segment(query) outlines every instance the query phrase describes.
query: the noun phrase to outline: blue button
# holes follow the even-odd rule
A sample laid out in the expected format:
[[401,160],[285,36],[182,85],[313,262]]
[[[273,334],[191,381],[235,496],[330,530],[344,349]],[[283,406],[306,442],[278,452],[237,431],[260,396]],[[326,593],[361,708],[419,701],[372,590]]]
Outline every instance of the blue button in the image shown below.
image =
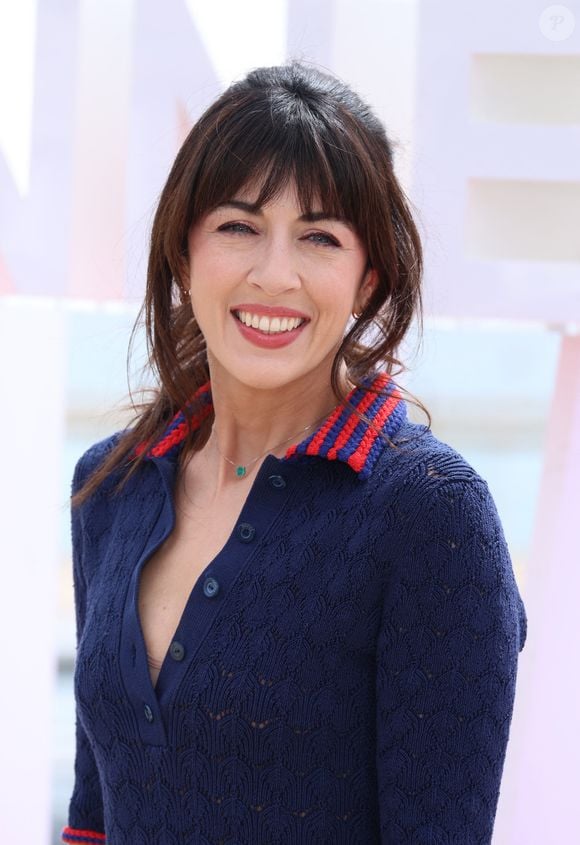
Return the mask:
[[212,577],[208,577],[205,581],[203,587],[203,592],[206,597],[213,598],[219,591],[219,584],[216,579]]
[[175,661],[180,661],[184,658],[185,652],[184,646],[178,641],[173,641],[170,646],[170,655]]
[[255,528],[251,524],[247,523],[240,523],[238,526],[238,533],[241,540],[245,542],[249,542],[253,539],[255,532]]
[[145,703],[144,707],[144,711],[145,717],[146,718],[148,722],[152,722],[154,718],[153,713],[149,705]]
[[282,488],[286,486],[285,480],[282,476],[278,475],[272,475],[268,478],[270,485],[276,488]]

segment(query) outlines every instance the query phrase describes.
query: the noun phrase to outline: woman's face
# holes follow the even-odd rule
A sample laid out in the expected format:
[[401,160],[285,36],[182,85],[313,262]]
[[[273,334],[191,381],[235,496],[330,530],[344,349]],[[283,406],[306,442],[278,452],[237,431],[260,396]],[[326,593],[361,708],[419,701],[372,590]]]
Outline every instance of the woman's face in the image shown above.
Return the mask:
[[[377,275],[371,270],[363,277],[367,259],[366,249],[348,222],[331,219],[303,220],[291,183],[278,198],[261,208],[251,207],[259,189],[246,188],[225,204],[207,214],[192,227],[189,234],[189,285],[194,314],[204,336],[211,370],[221,368],[230,376],[251,387],[275,389],[300,380],[319,379],[321,384],[328,384],[332,361],[341,342],[352,310],[360,310]],[[278,333],[277,329],[290,328],[293,324],[284,322],[283,308],[294,310],[307,319],[299,328]],[[256,327],[246,328],[233,313],[241,310],[248,314],[245,319]],[[266,322],[263,311],[269,309],[272,322]]]

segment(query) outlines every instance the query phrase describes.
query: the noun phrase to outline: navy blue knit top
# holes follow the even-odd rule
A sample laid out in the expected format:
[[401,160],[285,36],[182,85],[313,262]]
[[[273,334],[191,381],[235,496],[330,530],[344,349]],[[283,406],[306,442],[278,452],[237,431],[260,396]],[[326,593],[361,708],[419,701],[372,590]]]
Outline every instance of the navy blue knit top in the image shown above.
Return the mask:
[[[194,584],[154,688],[138,614],[138,578],[147,561],[173,530],[177,460],[185,432],[183,414],[176,414],[157,444],[141,444],[147,458],[122,492],[112,495],[115,473],[72,515],[73,571],[78,634],[74,682],[77,709],[75,783],[62,842],[105,842],[109,845],[486,845],[491,839],[515,696],[518,655],[525,642],[527,621],[498,513],[487,483],[458,452],[407,417],[406,405],[388,374],[375,372],[348,398],[393,440],[391,446],[341,404],[317,430],[279,459],[270,453],[259,467],[231,536]],[[88,448],[75,466],[73,493],[123,434],[119,431]],[[196,392],[197,422],[212,411],[210,382]]]

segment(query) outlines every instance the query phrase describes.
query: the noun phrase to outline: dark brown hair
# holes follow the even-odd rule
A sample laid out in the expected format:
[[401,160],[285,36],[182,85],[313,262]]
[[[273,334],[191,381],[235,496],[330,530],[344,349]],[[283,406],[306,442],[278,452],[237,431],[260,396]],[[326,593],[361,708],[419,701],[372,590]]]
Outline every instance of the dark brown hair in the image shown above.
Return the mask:
[[[133,449],[139,442],[154,443],[178,409],[184,409],[189,422],[196,409],[187,406],[196,390],[210,378],[204,339],[188,299],[184,301],[180,284],[188,273],[188,234],[195,221],[260,177],[261,190],[256,204],[265,205],[293,179],[302,213],[312,212],[315,199],[329,215],[343,217],[352,222],[368,253],[368,266],[375,268],[379,279],[361,314],[347,332],[333,362],[330,381],[334,394],[347,401],[339,378],[343,358],[351,381],[356,387],[368,373],[378,368],[393,376],[406,369],[395,355],[416,315],[422,336],[423,323],[421,288],[423,266],[421,242],[408,201],[393,170],[393,146],[381,122],[362,99],[338,78],[295,59],[282,66],[256,68],[231,86],[203,112],[181,146],[162,190],[152,225],[145,297],[132,331],[129,348],[144,318],[149,366],[158,384],[150,400],[130,405],[136,417],[72,501],[73,506],[82,503],[113,470],[124,469],[120,487],[139,467],[145,456],[133,457]],[[213,412],[206,417],[198,431],[188,431],[180,455],[180,465],[207,441],[213,422]],[[367,344],[363,337],[373,328],[375,334]],[[371,421],[348,402],[360,418]],[[429,410],[419,401],[430,422]]]

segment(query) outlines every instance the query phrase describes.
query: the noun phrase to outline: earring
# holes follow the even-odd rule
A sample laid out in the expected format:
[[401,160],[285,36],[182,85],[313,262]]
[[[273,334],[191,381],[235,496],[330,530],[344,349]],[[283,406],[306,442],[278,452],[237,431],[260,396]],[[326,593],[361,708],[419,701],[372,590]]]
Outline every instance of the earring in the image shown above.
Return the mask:
[[360,317],[360,313],[361,312],[357,313],[354,311],[352,311],[352,316],[354,319],[358,319]]

